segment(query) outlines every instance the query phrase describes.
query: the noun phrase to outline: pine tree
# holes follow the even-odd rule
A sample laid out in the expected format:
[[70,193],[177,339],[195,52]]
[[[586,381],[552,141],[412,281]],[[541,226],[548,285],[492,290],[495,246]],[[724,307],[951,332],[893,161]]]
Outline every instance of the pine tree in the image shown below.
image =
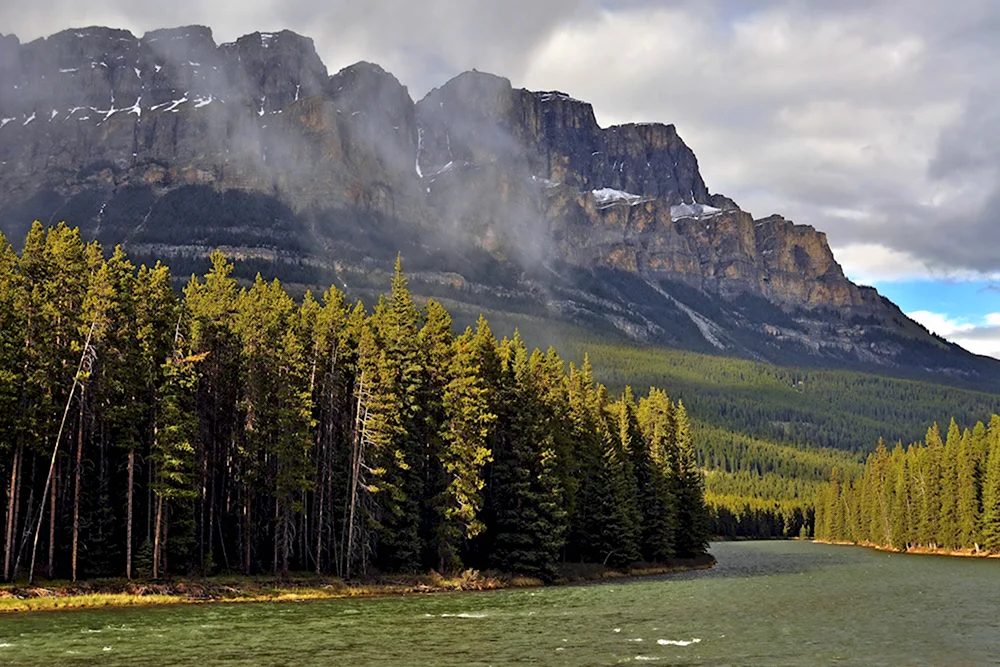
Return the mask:
[[424,407],[421,439],[424,444],[425,478],[424,489],[428,499],[424,504],[420,532],[425,545],[422,560],[444,570],[443,560],[458,555],[453,546],[461,544],[461,540],[454,540],[454,534],[449,535],[449,546],[445,546],[444,533],[454,527],[455,523],[445,518],[450,506],[450,477],[446,473],[443,463],[447,415],[446,402],[446,391],[452,379],[453,362],[456,346],[452,332],[452,319],[446,310],[432,298],[424,308],[424,324],[419,333],[419,343],[426,359],[421,402]]
[[980,517],[978,479],[978,462],[976,456],[972,433],[966,429],[962,437],[957,459],[957,494],[956,509],[958,525],[958,532],[956,546],[960,548],[976,548],[979,541],[979,523]]
[[544,397],[546,376],[549,369],[545,357],[537,350],[529,357],[518,334],[513,340],[502,343],[503,378],[498,412],[503,416],[492,468],[490,494],[491,510],[488,528],[492,533],[490,564],[504,571],[533,575],[548,581],[556,577],[559,554],[563,544],[565,514],[562,508],[563,494],[555,469],[554,432],[557,427]]
[[993,415],[989,424],[987,438],[989,445],[986,470],[984,479],[982,496],[983,500],[981,538],[983,547],[989,551],[994,552],[1000,551],[1000,417]]
[[[135,490],[139,485],[136,467],[136,448],[146,460],[152,448],[156,421],[156,398],[158,389],[164,384],[164,364],[171,356],[178,311],[177,298],[171,285],[169,270],[158,262],[152,270],[142,265],[136,277],[133,304],[135,316],[135,335],[140,353],[136,365],[137,395],[135,399],[138,411],[137,440],[128,442],[126,521],[126,577],[131,577],[133,567]],[[152,541],[148,533],[144,539],[150,546],[150,572],[152,561]]]
[[613,433],[608,429],[602,428],[599,439],[602,455],[596,479],[597,483],[593,521],[591,525],[594,560],[615,567],[627,567],[639,559],[638,538],[639,529],[637,511],[630,495],[631,490],[625,453]]
[[959,546],[958,542],[960,529],[958,511],[958,485],[959,463],[963,448],[961,430],[952,418],[947,434],[943,455],[941,459],[940,490],[940,502],[939,525],[937,543],[942,548],[950,549]]
[[920,517],[916,540],[918,544],[929,547],[936,546],[940,533],[941,491],[942,465],[944,454],[944,446],[941,440],[938,427],[936,423],[929,428],[925,440],[926,445],[920,452],[917,482],[920,492]]
[[897,443],[893,451],[890,466],[890,480],[893,490],[892,501],[890,505],[891,519],[891,536],[890,543],[893,548],[900,551],[905,551],[909,546],[911,539],[911,515],[910,478],[907,457],[901,443]]
[[889,503],[889,489],[887,484],[889,461],[889,455],[881,438],[880,438],[875,450],[868,458],[864,477],[865,493],[865,502],[868,507],[868,524],[865,538],[875,544],[880,546],[889,545],[891,529]]
[[674,466],[675,495],[677,499],[678,530],[674,545],[679,557],[692,557],[704,553],[708,544],[708,519],[703,497],[703,477],[697,467],[691,429],[683,403],[679,401],[674,410],[677,456]]
[[154,578],[162,574],[165,538],[170,504],[192,500],[198,494],[192,485],[195,460],[195,445],[198,435],[198,427],[195,409],[195,395],[198,378],[197,363],[204,359],[204,355],[185,355],[183,345],[179,340],[171,357],[164,365],[164,383],[159,392],[158,426],[151,457],[156,469],[156,474],[153,489],[157,499],[152,572]]
[[677,530],[677,504],[672,477],[678,456],[673,405],[664,391],[651,387],[648,396],[640,400],[637,416],[652,466],[648,488],[640,482],[640,489],[646,497],[646,512],[644,516],[644,557],[653,562],[664,562],[675,555],[674,541]]
[[453,569],[461,564],[459,549],[463,541],[476,537],[485,528],[480,516],[484,482],[482,476],[483,466],[493,458],[489,443],[490,429],[497,416],[491,410],[490,390],[477,363],[475,336],[470,328],[455,341],[449,372],[449,380],[444,393],[445,421],[443,425],[443,445],[440,458],[447,483],[442,501],[443,522],[439,528],[439,556],[441,569]]

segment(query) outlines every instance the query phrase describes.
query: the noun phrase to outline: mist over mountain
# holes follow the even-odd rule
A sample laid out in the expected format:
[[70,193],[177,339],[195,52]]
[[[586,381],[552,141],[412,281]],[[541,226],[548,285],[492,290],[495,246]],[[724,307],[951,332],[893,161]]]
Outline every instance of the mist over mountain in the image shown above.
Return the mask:
[[415,102],[393,74],[364,61],[330,75],[309,38],[289,32],[251,34],[217,46],[208,27],[191,26],[136,35],[100,26],[66,31],[28,43],[0,34],[0,230],[18,245],[33,220],[70,223],[107,246],[121,244],[139,261],[165,260],[179,275],[201,269],[208,254],[217,246],[238,260],[244,276],[258,272],[309,287],[332,283],[359,292],[381,289],[395,256],[401,252],[417,293],[507,312],[563,320],[644,343],[675,346],[778,363],[890,369],[895,372],[928,373],[990,387],[999,362],[976,356],[927,332],[874,290],[848,281],[821,232],[774,215],[756,219],[726,196],[711,193],[699,173],[697,158],[672,125],[654,123],[599,127],[590,104],[558,91],[519,90],[502,77],[475,71],[463,73]]

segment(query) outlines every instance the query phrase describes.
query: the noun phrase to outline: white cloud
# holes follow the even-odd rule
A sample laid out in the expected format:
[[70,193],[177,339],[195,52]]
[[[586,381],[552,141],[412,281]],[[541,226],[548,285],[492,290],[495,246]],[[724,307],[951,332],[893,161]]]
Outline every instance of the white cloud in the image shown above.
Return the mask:
[[907,313],[907,316],[926,327],[931,332],[943,337],[948,338],[957,333],[970,331],[976,328],[976,325],[970,322],[958,319],[950,319],[947,315],[923,310]]
[[952,318],[945,314],[922,310],[906,313],[907,316],[921,324],[932,332],[957,344],[973,353],[1000,358],[1000,313],[990,313],[980,318]]

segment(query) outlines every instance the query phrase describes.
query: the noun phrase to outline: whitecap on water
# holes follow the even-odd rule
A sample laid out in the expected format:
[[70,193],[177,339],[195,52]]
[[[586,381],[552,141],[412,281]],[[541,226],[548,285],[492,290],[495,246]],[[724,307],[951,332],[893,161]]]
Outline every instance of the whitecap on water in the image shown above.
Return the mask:
[[10,643],[0,643],[0,648],[6,648],[11,647],[14,645]]
[[638,655],[633,659],[638,662],[653,662],[661,660],[661,658],[653,656]]
[[464,613],[452,614],[444,613],[440,615],[443,618],[448,618],[452,617],[457,618],[483,618],[487,616],[487,613]]
[[614,631],[615,633],[619,633],[623,630],[620,628],[614,628],[613,632]]
[[674,640],[660,639],[656,642],[660,645],[671,645],[684,647],[693,644],[698,643],[702,640],[699,638],[694,638],[690,640]]
[[626,641],[633,642],[643,642],[643,639],[641,638],[631,638]]
[[112,651],[112,647],[110,646],[106,646],[102,648],[104,652],[108,652]]

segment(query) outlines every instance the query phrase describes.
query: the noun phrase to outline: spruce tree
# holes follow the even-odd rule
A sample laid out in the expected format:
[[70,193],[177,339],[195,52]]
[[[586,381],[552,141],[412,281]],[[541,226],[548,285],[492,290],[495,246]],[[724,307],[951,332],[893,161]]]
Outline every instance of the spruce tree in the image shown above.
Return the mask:
[[553,431],[556,425],[549,418],[552,414],[544,399],[544,383],[547,371],[545,357],[537,349],[530,358],[518,334],[513,340],[501,343],[503,370],[501,403],[498,410],[505,418],[495,452],[491,485],[491,523],[487,530],[493,531],[490,563],[501,570],[537,576],[547,581],[555,578],[565,527],[562,506],[563,493],[556,475]]
[[648,488],[640,487],[648,503],[644,517],[644,536],[643,541],[644,557],[655,562],[664,562],[675,555],[674,541],[677,530],[677,499],[673,482],[673,470],[679,455],[676,440],[676,425],[673,406],[665,392],[656,388],[650,388],[648,396],[640,400],[637,416],[652,467]]
[[904,551],[908,548],[911,538],[911,513],[910,480],[909,470],[906,453],[900,442],[893,450],[890,467],[890,479],[893,489],[892,501],[890,505],[891,519],[891,534],[890,543],[893,548],[900,551]]
[[920,491],[920,517],[916,540],[919,545],[930,547],[936,546],[940,534],[941,490],[942,467],[944,456],[944,448],[939,431],[938,426],[935,422],[928,430],[925,440],[925,447],[920,450],[919,465],[917,472],[917,481]]
[[[444,436],[447,417],[445,398],[446,390],[452,379],[451,375],[455,344],[452,332],[452,319],[443,306],[431,298],[424,308],[424,323],[419,334],[419,343],[426,360],[421,401],[423,408],[422,441],[424,445],[425,473],[424,491],[428,499],[424,504],[420,531],[424,547],[423,562],[443,570],[443,556],[447,554],[449,558],[458,554],[453,548],[462,541],[452,539],[449,546],[444,545],[444,533],[446,526],[453,527],[455,523],[445,520],[445,513],[450,509],[447,501],[450,481],[442,464],[442,457],[446,446]],[[450,539],[455,536],[449,532]]]
[[959,464],[963,448],[961,431],[953,418],[948,430],[941,463],[939,488],[940,507],[937,543],[942,548],[950,549],[959,546],[960,522],[958,512],[958,486]]
[[496,418],[491,406],[490,390],[477,363],[474,332],[468,328],[465,333],[456,340],[449,370],[449,381],[444,391],[445,420],[443,426],[443,443],[440,458],[447,484],[444,491],[442,524],[439,528],[439,557],[441,569],[453,569],[461,564],[460,549],[464,541],[476,537],[484,528],[481,518],[483,480],[482,469],[492,458],[489,440],[491,427]]
[[697,466],[691,428],[683,403],[678,401],[674,410],[677,457],[674,467],[675,494],[677,501],[678,528],[675,541],[675,547],[678,557],[693,557],[705,553],[708,543],[708,517],[703,496],[703,477]]
[[960,548],[975,548],[979,541],[979,531],[980,511],[978,494],[978,466],[972,432],[966,430],[963,435],[957,459],[957,493],[956,510],[958,525],[956,546]]
[[989,424],[987,437],[989,445],[982,495],[983,499],[981,532],[982,546],[990,552],[1000,552],[1000,417],[993,415]]

